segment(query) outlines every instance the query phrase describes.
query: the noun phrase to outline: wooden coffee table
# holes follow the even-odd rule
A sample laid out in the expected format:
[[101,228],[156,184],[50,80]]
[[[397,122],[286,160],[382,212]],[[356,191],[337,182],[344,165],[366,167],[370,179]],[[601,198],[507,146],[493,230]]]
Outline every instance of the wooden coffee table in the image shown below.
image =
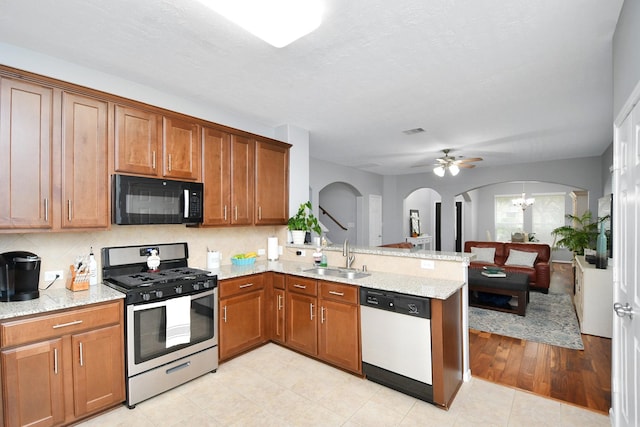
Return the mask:
[[[506,277],[501,278],[491,277],[487,277],[481,274],[482,269],[468,268],[469,304],[471,306],[518,314],[525,317],[526,307],[529,301],[529,278],[527,274],[521,273],[506,272]],[[510,296],[517,298],[517,304],[515,307],[507,303],[503,305],[499,305],[488,302],[484,302],[478,297],[478,293]]]

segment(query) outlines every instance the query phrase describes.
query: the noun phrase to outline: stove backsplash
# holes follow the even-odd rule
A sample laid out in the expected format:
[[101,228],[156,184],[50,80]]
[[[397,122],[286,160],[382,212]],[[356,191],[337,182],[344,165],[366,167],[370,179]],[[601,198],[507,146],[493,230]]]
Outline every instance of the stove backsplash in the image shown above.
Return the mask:
[[258,250],[267,248],[267,237],[277,235],[279,242],[286,242],[287,226],[277,226],[208,228],[190,228],[183,225],[139,226],[122,226],[112,225],[111,231],[89,232],[54,233],[0,234],[0,253],[17,250],[33,252],[41,257],[40,286],[48,284],[44,282],[44,271],[63,270],[65,275],[62,280],[57,280],[51,288],[61,288],[65,287],[69,266],[78,255],[88,255],[91,246],[95,250],[99,275],[102,267],[99,252],[101,247],[180,242],[187,241],[189,252],[189,267],[206,268],[207,249],[221,251],[222,257],[221,265],[231,264],[230,258],[233,254]]

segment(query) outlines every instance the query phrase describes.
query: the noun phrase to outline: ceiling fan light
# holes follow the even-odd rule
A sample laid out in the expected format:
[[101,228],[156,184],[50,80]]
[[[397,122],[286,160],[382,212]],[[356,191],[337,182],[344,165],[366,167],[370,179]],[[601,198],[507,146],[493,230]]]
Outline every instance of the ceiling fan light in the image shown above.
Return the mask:
[[440,177],[443,177],[445,173],[445,170],[443,166],[438,166],[433,169],[434,174],[435,174]]
[[455,164],[453,164],[448,167],[449,171],[450,172],[452,176],[456,176],[459,172],[460,171],[459,167]]
[[322,20],[323,6],[321,0],[274,0],[267,2],[260,0],[199,0],[206,6],[258,37],[277,48],[281,48],[306,35],[318,28]]

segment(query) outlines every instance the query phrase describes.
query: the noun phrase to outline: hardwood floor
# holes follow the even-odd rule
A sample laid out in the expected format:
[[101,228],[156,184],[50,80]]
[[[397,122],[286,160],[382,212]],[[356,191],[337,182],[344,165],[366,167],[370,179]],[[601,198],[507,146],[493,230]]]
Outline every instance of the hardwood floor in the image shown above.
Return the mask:
[[[469,338],[470,346],[470,368],[473,376],[531,392],[535,394],[559,400],[607,414],[611,404],[611,339],[582,334],[585,350],[573,350],[474,330],[470,330]],[[573,285],[573,277],[570,265],[554,264],[552,276],[551,290],[572,293]]]

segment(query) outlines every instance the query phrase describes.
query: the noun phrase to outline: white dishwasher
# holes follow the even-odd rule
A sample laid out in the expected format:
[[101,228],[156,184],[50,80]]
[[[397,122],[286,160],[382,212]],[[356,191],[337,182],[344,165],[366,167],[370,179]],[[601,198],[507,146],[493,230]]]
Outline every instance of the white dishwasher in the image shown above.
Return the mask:
[[367,379],[428,402],[433,402],[430,303],[429,298],[361,287],[360,291],[361,313],[362,363],[363,372]]

